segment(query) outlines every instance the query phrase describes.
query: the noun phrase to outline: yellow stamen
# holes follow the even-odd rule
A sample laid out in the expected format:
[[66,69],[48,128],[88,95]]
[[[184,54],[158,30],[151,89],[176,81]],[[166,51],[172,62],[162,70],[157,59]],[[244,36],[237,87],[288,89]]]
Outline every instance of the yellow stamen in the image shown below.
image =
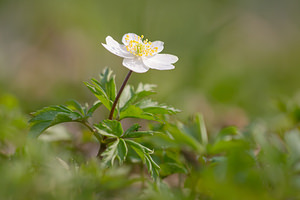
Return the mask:
[[126,35],[125,39],[128,44],[127,46],[126,44],[126,50],[136,56],[142,57],[143,56],[151,56],[158,51],[158,47],[154,47],[152,43],[153,42],[148,41],[148,39],[142,40],[144,39],[144,35],[138,36],[133,37],[135,38],[130,38],[129,35]]

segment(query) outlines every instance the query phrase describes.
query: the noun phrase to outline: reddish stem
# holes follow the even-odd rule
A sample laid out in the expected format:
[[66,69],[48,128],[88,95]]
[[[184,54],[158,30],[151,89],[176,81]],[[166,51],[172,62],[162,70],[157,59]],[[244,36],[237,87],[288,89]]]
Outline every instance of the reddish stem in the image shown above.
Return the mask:
[[125,87],[125,86],[129,79],[132,73],[132,71],[130,70],[127,75],[123,82],[119,91],[115,99],[111,109],[110,114],[108,119],[111,120],[113,119],[114,110],[115,110],[117,103]]

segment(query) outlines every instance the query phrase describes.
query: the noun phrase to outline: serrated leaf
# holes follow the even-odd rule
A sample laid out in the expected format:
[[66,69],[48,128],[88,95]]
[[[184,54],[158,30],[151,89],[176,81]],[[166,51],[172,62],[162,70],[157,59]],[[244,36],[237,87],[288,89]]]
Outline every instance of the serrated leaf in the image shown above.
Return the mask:
[[129,105],[126,109],[120,110],[120,115],[119,119],[121,120],[125,118],[137,118],[149,120],[158,121],[163,121],[158,116],[162,114],[174,114],[179,112],[180,111],[174,108],[165,105],[161,105],[156,102],[154,102],[149,99],[141,101],[137,104],[133,105]]
[[111,109],[112,103],[109,99],[105,92],[101,87],[97,85],[93,85],[89,83],[85,82],[85,84],[90,90],[100,101],[109,111]]
[[141,159],[144,164],[146,162],[146,158],[148,154],[152,154],[153,152],[153,151],[146,147],[138,143],[131,140],[125,140],[128,145],[136,152]]
[[159,175],[159,171],[160,167],[153,161],[152,157],[148,154],[146,154],[146,164],[148,171],[149,171],[152,178],[157,179]]
[[126,86],[124,90],[120,99],[120,105],[119,103],[120,109],[120,111],[127,109],[127,107],[138,102],[144,98],[155,93],[153,89],[157,86],[149,84],[144,84],[140,83],[135,91],[132,86]]
[[140,108],[141,108],[144,112],[154,114],[175,114],[181,111],[179,110],[174,108],[163,104],[159,104],[158,102],[153,101],[150,99],[145,99],[137,104],[135,105]]
[[58,106],[49,106],[51,107],[46,107],[33,113],[32,114],[33,118],[28,122],[42,121],[45,120],[50,120],[56,116],[59,112],[72,112],[72,111],[68,109],[66,110],[63,109]]
[[106,87],[106,92],[111,101],[114,101],[116,97],[116,89],[115,80],[115,76],[114,76],[107,82]]
[[122,139],[117,138],[117,140],[110,145],[108,147],[102,154],[103,158],[103,161],[106,165],[113,166],[116,157],[119,161],[121,165],[125,160],[128,152],[128,150],[127,146],[124,140]]
[[[112,71],[110,69],[106,68],[105,68],[99,77],[99,80],[94,79],[91,79],[91,83],[84,83],[108,110],[111,110],[112,105],[114,100],[115,100],[116,94],[115,76],[112,75]],[[118,111],[118,109],[117,107],[113,115],[117,115]]]
[[120,138],[119,141],[120,139],[117,150],[117,155],[120,162],[120,164],[122,164],[126,158],[128,151],[128,150],[127,146],[124,140]]
[[138,118],[142,119],[158,121],[162,121],[159,115],[166,114],[174,114],[180,112],[179,110],[172,107],[155,102],[145,98],[155,93],[153,89],[156,85],[145,84],[145,85],[140,83],[135,91],[134,86],[127,85],[124,89],[120,99],[119,108],[120,114],[119,119],[121,120],[125,118]]
[[133,148],[137,149],[142,152],[144,153],[148,153],[152,154],[153,152],[154,151],[150,149],[132,140],[125,140],[126,142],[127,143]]
[[127,134],[124,134],[123,137],[126,138],[137,138],[147,136],[152,136],[154,133],[154,131],[134,131],[132,132],[127,132]]
[[122,137],[127,138],[136,138],[146,136],[153,135],[154,131],[139,131],[137,130],[141,127],[140,126],[139,124],[135,124],[133,125],[125,131],[123,135],[122,136]]
[[29,132],[29,136],[33,137],[37,137],[44,131],[48,128],[54,125],[61,123],[74,121],[82,119],[82,117],[79,113],[75,112],[68,108],[64,106],[53,106],[49,107],[46,107],[34,113],[33,112],[33,117],[29,122],[31,127]]
[[116,92],[115,77],[113,74],[112,70],[108,69],[110,68],[105,68],[101,74],[99,76],[99,81],[95,80],[97,79],[92,79],[92,82],[97,85],[101,87],[105,92],[108,98],[113,102],[116,96]]
[[87,113],[87,116],[90,117],[91,117],[97,108],[103,104],[99,101],[96,101],[89,109]]
[[103,120],[102,122],[96,125],[95,124],[95,128],[99,131],[99,133],[105,136],[112,137],[120,137],[123,133],[123,131],[122,126],[120,122],[116,120]]
[[152,155],[153,151],[146,147],[134,141],[130,140],[125,140],[125,141],[138,155],[141,159],[144,164],[146,164],[148,170],[153,178],[155,179],[158,177],[159,173],[159,166],[155,163],[150,155],[151,153]]
[[149,120],[154,120],[154,121],[158,119],[153,116],[153,115],[149,113],[145,113],[142,109],[134,105],[130,105],[128,108],[120,112],[120,114],[119,119],[121,120],[125,118],[137,118]]
[[102,154],[103,158],[103,162],[107,165],[109,165],[113,166],[114,161],[118,154],[118,148],[119,140],[117,137],[117,140],[110,145],[108,147]]
[[74,111],[77,111],[82,114],[82,116],[85,114],[82,106],[75,100],[70,100],[66,102],[67,107]]
[[145,162],[145,153],[142,149],[137,147],[138,146],[131,145],[130,146],[138,155],[142,161],[144,164]]
[[138,131],[138,130],[141,126],[139,124],[135,124],[133,125],[127,129],[124,133],[124,136],[131,132]]
[[99,82],[102,87],[106,89],[104,90],[108,93],[109,93],[106,86],[111,80],[114,80],[115,76],[114,78],[113,72],[112,70],[106,67],[102,72],[101,74],[100,72],[99,78],[100,82]]

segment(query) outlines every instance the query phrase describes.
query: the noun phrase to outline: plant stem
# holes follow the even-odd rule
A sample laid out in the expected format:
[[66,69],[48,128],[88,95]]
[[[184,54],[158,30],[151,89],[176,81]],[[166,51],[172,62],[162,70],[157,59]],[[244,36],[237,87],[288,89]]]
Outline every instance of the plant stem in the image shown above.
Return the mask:
[[132,71],[130,70],[124,80],[118,93],[115,99],[111,109],[110,114],[108,119],[111,120],[113,119],[113,116],[115,108],[123,90],[125,87],[125,86],[129,79],[132,73]]
[[86,126],[91,132],[95,132],[95,131],[90,124],[86,121],[79,121],[78,119],[78,123],[79,122]]
[[99,150],[97,156],[101,157],[100,156],[101,154],[105,149],[107,147],[103,147],[106,145],[102,142],[103,140],[103,139],[99,133],[98,133],[96,129],[92,128],[92,126],[86,121],[78,121],[87,127],[90,131],[94,133],[94,135],[97,139],[99,142],[99,146],[100,144]]
[[[94,133],[95,137],[98,139],[100,146],[97,156],[101,158],[101,154],[106,150],[107,146],[107,144],[103,141],[107,138],[105,137],[102,138],[100,134],[98,133],[96,129],[95,129],[86,121],[78,121],[80,122],[87,127],[90,131]],[[112,120],[114,112],[115,109],[118,101],[121,95],[121,94],[125,87],[132,73],[132,71],[130,70],[125,78],[117,95],[114,101],[111,109],[110,114],[108,119]]]
[[103,139],[99,133],[98,133],[96,129],[92,128],[92,126],[86,121],[80,121],[81,123],[87,127],[90,131],[94,133],[95,137],[97,138],[100,143],[100,145]]

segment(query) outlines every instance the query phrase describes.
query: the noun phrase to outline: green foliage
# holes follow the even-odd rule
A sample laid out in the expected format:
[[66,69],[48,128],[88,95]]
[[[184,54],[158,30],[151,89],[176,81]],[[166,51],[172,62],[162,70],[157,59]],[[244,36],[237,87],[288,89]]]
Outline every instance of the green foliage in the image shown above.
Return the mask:
[[18,100],[13,96],[9,94],[0,94],[0,166],[1,164],[1,158],[8,158],[15,153],[16,147],[23,144],[26,136],[27,128],[27,120],[26,116],[22,112]]
[[[88,129],[97,139],[101,147],[97,157],[89,159],[79,154],[74,141],[70,140],[63,143],[58,140],[29,140],[25,143],[14,143],[16,151],[10,154],[3,153],[3,145],[0,149],[3,156],[0,160],[5,162],[0,167],[0,173],[4,178],[0,182],[9,193],[0,193],[0,199],[20,198],[11,188],[19,186],[22,193],[28,198],[61,199],[114,199],[118,198],[127,199],[195,199],[221,200],[226,199],[259,199],[264,200],[279,199],[300,199],[300,179],[299,175],[300,151],[300,134],[297,103],[279,103],[280,118],[288,122],[281,128],[280,123],[272,124],[256,122],[241,130],[234,126],[230,126],[219,129],[207,129],[204,118],[201,114],[196,114],[186,122],[178,120],[172,120],[167,116],[177,113],[177,109],[155,102],[148,97],[154,93],[154,86],[141,84],[135,89],[131,86],[126,87],[117,108],[112,120],[106,119],[92,125],[88,122],[93,114],[102,104],[109,109],[116,97],[114,78],[110,70],[105,69],[98,80],[93,79],[91,84],[87,84],[98,99],[91,107],[87,105],[83,106],[76,101],[72,100],[63,105],[46,107],[34,113],[30,122],[31,128],[28,135],[37,137],[48,127],[65,122],[77,122],[85,125]],[[126,118],[135,118],[157,121],[149,126],[149,130],[145,130],[137,123],[128,126],[128,122],[121,121]],[[0,107],[7,113],[11,105],[3,97],[4,106]],[[52,188],[47,189],[39,189],[49,185],[47,180],[53,184]],[[6,138],[1,136],[1,143],[9,144]],[[151,176],[145,176],[144,171],[144,165]],[[21,180],[32,186],[41,186],[28,188]],[[3,120],[8,114],[1,114]],[[9,171],[11,167],[15,173]]]
[[[162,115],[167,114],[175,114],[179,112],[179,110],[174,108],[154,101],[148,98],[150,95],[155,94],[154,89],[157,86],[149,84],[144,84],[140,83],[136,89],[130,85],[125,86],[124,90],[121,96],[117,107],[114,113],[114,117],[120,120],[127,118],[137,118],[156,121],[163,121]],[[116,96],[115,78],[112,74],[112,71],[107,68],[100,74],[99,80],[93,79],[90,81],[93,83],[85,83],[90,90],[110,112],[114,100]]]
[[[247,199],[269,199],[288,200],[299,199],[299,121],[299,103],[282,101],[282,113],[268,113],[270,96],[289,95],[299,92],[300,58],[299,31],[300,1],[275,1],[271,4],[263,1],[173,1],[171,8],[169,1],[84,1],[44,1],[30,0],[26,1],[1,1],[1,28],[5,31],[1,34],[0,77],[0,199],[181,199]],[[114,114],[114,119],[134,118],[159,121],[150,125],[151,131],[147,130],[144,120],[127,119],[121,122],[124,135],[99,137],[109,147],[122,138],[129,149],[123,165],[115,165],[120,162],[116,155],[113,166],[104,166],[102,160],[86,154],[83,159],[77,159],[81,148],[90,146],[86,139],[97,125],[90,124],[91,130],[81,129],[72,124],[71,132],[82,133],[82,142],[80,137],[70,141],[26,141],[27,128],[26,124],[28,116],[21,111],[27,112],[40,103],[58,102],[70,95],[83,98],[84,92],[67,77],[84,76],[78,64],[83,63],[88,67],[98,61],[104,62],[113,58],[99,55],[99,45],[95,45],[108,26],[114,38],[121,38],[120,30],[129,30],[147,31],[154,25],[151,38],[168,40],[169,48],[181,57],[180,65],[172,73],[152,71],[151,81],[160,85],[164,97],[183,108],[187,107],[204,112],[204,119],[196,116],[192,119],[173,121],[161,114],[154,114],[134,104],[139,102],[129,103],[124,112],[119,111],[122,106],[120,101]],[[137,153],[126,143],[127,138],[155,151],[151,156],[160,167],[158,182],[153,183],[149,177],[142,176]],[[99,84],[105,93],[98,92],[99,101],[83,121],[87,121],[104,101],[109,111],[114,97],[98,78],[99,83],[89,82],[94,88]],[[243,125],[226,127],[229,121],[223,123],[222,119],[229,120],[232,126],[236,120],[244,117],[251,122],[247,128]],[[226,108],[232,115],[227,115],[223,110],[226,104],[239,107],[247,114],[236,113],[236,108]],[[12,90],[20,100],[20,105],[12,95],[3,95],[3,90]],[[144,127],[132,125],[132,130],[126,128],[137,121]],[[203,122],[208,119],[214,122],[206,127]],[[135,77],[142,81],[147,75],[143,74]],[[138,129],[145,130],[154,134],[142,134]],[[90,121],[98,125],[97,117]],[[51,65],[52,73],[44,68]],[[221,103],[224,107],[216,113]],[[50,130],[59,135],[61,131]],[[271,121],[264,114],[272,116]],[[93,72],[98,70],[96,64]],[[55,77],[50,74],[60,74]],[[143,100],[147,101],[148,95]]]
[[71,100],[66,103],[66,106],[62,105],[46,107],[36,112],[32,113],[33,118],[29,121],[31,127],[29,133],[30,137],[37,137],[44,131],[48,128],[57,124],[58,124],[66,122],[75,122],[86,121],[101,104],[99,101],[94,103],[92,107],[90,109],[86,108],[89,106],[82,106],[75,100]]
[[103,120],[99,125],[95,125],[95,127],[99,132],[101,134],[104,136],[113,137],[120,137],[123,133],[123,131],[122,126],[120,122],[115,120]]
[[159,152],[159,150],[156,154],[160,159],[160,168],[161,168],[160,172],[160,176],[163,178],[165,178],[173,174],[187,174],[188,172],[187,166],[185,166],[185,163],[184,163],[179,150],[176,148],[167,148],[169,149],[164,149]]
[[86,82],[85,84],[90,90],[100,101],[109,111],[111,108],[116,95],[116,91],[115,78],[112,74],[112,72],[109,68],[105,68],[99,77],[100,79],[99,81],[95,79],[92,79],[91,81],[92,83],[91,84]]
[[137,89],[135,91],[132,86],[128,86],[125,88],[120,100],[120,120],[127,118],[137,118],[156,121],[162,121],[161,115],[166,114],[175,114],[181,111],[172,107],[161,104],[152,100],[147,97],[155,92],[153,92],[154,85],[144,85],[140,83]]
[[150,155],[151,154],[154,152],[150,149],[132,140],[125,140],[128,145],[129,146],[136,152],[142,161],[147,166],[148,170],[153,178],[156,179],[158,178],[159,172],[159,166],[155,163]]
[[132,138],[137,138],[145,136],[153,135],[153,131],[138,131],[140,126],[136,123],[124,132],[122,126],[120,122],[116,120],[104,120],[99,124],[94,126],[101,135],[108,137],[106,141],[113,139],[113,142],[111,142],[106,150],[101,154],[104,157],[103,162],[110,166],[113,165],[116,157],[121,165],[126,159],[128,151],[128,147],[132,148],[134,151],[140,158],[143,163],[147,165],[148,170],[153,178],[157,178],[158,174],[159,166],[155,163],[150,155],[153,151],[139,143],[129,139]]
[[137,138],[142,138],[146,136],[152,136],[155,132],[150,130],[146,131],[139,131],[140,126],[136,124],[132,126],[124,132],[120,121],[126,118],[137,118],[162,122],[165,118],[165,115],[171,115],[180,111],[172,107],[157,103],[148,97],[154,93],[154,85],[140,83],[136,89],[132,86],[128,85],[124,90],[114,114],[115,120],[105,120],[93,125],[89,125],[89,119],[100,105],[104,105],[110,112],[116,97],[116,92],[115,77],[110,69],[105,68],[99,77],[99,80],[93,78],[90,83],[85,83],[89,90],[96,96],[98,100],[89,109],[87,103],[84,107],[74,100],[69,101],[64,105],[46,107],[32,114],[33,118],[29,121],[31,127],[29,133],[30,136],[37,137],[48,128],[55,125],[66,122],[78,122],[88,127],[89,129],[98,140],[104,151],[99,153],[103,159],[103,163],[109,166],[113,166],[117,157],[119,164],[123,164],[126,160],[128,152],[128,147],[132,148],[139,157],[142,163],[146,165],[152,177],[156,179],[159,175],[159,167],[155,162],[150,155],[153,151],[132,139]]
[[115,142],[111,143],[108,148],[107,148],[105,152],[103,152],[102,156],[104,157],[103,161],[105,164],[109,164],[111,167],[114,163],[115,158],[117,158],[121,164],[125,161],[128,151],[127,145],[126,144],[124,140],[120,138],[121,139],[117,138]]
[[151,136],[155,133],[152,131],[142,131],[128,132],[129,131],[125,132],[123,137],[126,138],[137,138],[147,136]]

